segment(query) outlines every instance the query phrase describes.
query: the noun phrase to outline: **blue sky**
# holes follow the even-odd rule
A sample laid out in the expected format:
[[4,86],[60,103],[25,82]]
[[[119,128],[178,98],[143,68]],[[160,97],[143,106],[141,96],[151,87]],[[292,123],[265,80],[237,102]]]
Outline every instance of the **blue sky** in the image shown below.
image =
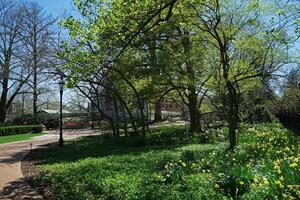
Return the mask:
[[72,0],[32,0],[30,1],[36,2],[46,10],[48,14],[50,14],[54,17],[60,15],[65,12],[70,13],[75,11],[75,8],[72,2]]

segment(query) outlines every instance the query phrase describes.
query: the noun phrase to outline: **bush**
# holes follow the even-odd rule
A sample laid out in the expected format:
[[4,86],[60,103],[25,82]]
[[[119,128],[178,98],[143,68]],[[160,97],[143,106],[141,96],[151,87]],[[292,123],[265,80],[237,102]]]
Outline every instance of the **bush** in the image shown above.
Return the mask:
[[178,126],[176,127],[162,127],[153,129],[149,131],[149,137],[147,140],[148,144],[150,145],[154,144],[155,145],[170,145],[186,143],[192,141],[193,138],[195,138],[195,134],[187,131],[187,127],[185,126]]
[[39,133],[43,131],[43,127],[41,126],[32,126],[32,132],[35,133]]
[[195,151],[190,150],[186,150],[182,152],[181,157],[182,160],[187,163],[194,162],[196,159],[197,158],[196,155]]
[[267,107],[262,105],[257,105],[249,114],[249,121],[252,123],[270,123],[274,121],[275,119],[275,117]]
[[154,170],[156,172],[163,171],[165,167],[166,163],[171,163],[176,161],[176,157],[175,157],[170,154],[165,154],[160,160],[155,163]]
[[202,133],[199,135],[199,143],[203,144],[212,143],[214,142],[213,133],[210,131],[206,131],[208,132]]
[[22,134],[26,134],[31,132],[35,133],[42,132],[42,126],[35,125],[33,126],[12,126],[0,127],[0,136],[9,135]]
[[297,112],[290,111],[286,110],[281,110],[276,113],[276,117],[278,117],[278,118],[283,125],[285,127],[293,131],[299,136],[300,136],[300,122],[299,124],[300,118],[300,114]]
[[215,177],[218,177],[215,186],[217,188],[224,192],[224,194],[228,195],[230,197],[235,199],[242,195],[251,189],[250,188],[254,176],[250,168],[241,166],[239,165],[235,165],[237,166],[234,166],[224,170],[223,173],[217,173],[219,174]]
[[17,125],[22,125],[33,124],[35,123],[34,116],[31,114],[22,114],[24,115],[20,115],[14,118],[12,122],[12,124]]

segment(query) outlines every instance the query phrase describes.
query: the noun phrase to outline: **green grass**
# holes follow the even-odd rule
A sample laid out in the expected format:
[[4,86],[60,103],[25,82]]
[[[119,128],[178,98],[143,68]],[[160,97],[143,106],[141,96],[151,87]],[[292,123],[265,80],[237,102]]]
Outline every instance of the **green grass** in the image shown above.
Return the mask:
[[[221,141],[217,140],[209,144],[200,144],[195,139],[187,140],[165,140],[167,144],[153,145],[153,140],[149,139],[152,145],[140,146],[133,146],[134,142],[129,142],[123,138],[117,141],[105,136],[90,136],[67,142],[64,148],[57,148],[55,144],[50,145],[46,148],[33,150],[31,158],[37,161],[40,176],[34,178],[35,184],[47,185],[53,189],[57,199],[70,199],[74,200],[97,199],[122,200],[145,199],[153,200],[160,199],[174,200],[178,199],[249,199],[285,199],[291,197],[295,199],[300,197],[299,189],[300,173],[297,167],[300,163],[299,140],[286,130],[277,125],[259,125],[255,126],[246,126],[240,129],[240,145],[236,150],[231,152],[227,151],[228,140]],[[175,131],[176,127],[172,128],[159,128],[148,134],[157,136],[158,131],[163,136],[178,137],[181,128]],[[274,163],[280,167],[280,174]],[[159,142],[164,141],[159,136]],[[223,131],[223,135],[226,135],[227,131]],[[218,131],[219,136],[222,131]]]
[[29,134],[22,134],[12,135],[4,136],[0,136],[0,144],[8,143],[12,142],[21,141],[29,140],[33,138],[34,137],[44,135],[44,133],[33,133]]

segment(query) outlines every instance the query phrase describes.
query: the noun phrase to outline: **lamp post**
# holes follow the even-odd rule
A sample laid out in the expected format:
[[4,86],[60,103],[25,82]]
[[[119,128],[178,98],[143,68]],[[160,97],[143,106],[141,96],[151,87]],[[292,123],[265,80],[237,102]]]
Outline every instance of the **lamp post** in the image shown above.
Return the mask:
[[63,79],[63,76],[61,76],[61,80],[58,82],[60,91],[60,121],[59,126],[60,130],[59,141],[59,147],[63,147],[63,135],[62,131],[63,121],[62,106],[63,95],[64,85],[65,83]]

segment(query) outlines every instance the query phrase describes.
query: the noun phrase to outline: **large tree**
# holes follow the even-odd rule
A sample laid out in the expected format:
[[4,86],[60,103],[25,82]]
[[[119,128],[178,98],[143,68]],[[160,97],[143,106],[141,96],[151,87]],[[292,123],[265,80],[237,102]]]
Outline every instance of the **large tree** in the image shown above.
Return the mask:
[[46,73],[52,67],[53,51],[53,42],[54,34],[53,27],[55,20],[51,16],[47,15],[45,11],[36,3],[29,2],[23,5],[23,7],[25,14],[21,28],[22,34],[22,44],[26,53],[22,59],[27,63],[30,68],[32,72],[32,76],[28,82],[32,90],[32,103],[33,113],[35,121],[37,120],[38,102],[38,97],[43,94],[50,91],[46,87],[42,87],[42,84],[49,80],[50,76]]
[[20,92],[22,87],[27,81],[31,74],[27,67],[26,63],[21,62],[20,57],[22,47],[21,44],[22,35],[21,32],[21,27],[24,21],[25,14],[24,13],[24,9],[20,6],[12,1],[6,0],[1,0],[0,3],[0,65],[1,69],[0,74],[0,82],[2,87],[0,89],[1,93],[0,102],[0,123],[4,123],[6,118],[6,112],[9,107],[14,99]]
[[289,37],[287,36],[283,26],[273,21],[268,22],[260,6],[265,6],[257,1],[224,1],[215,0],[203,3],[204,9],[200,10],[193,5],[197,19],[194,24],[209,37],[209,41],[217,56],[215,61],[212,66],[215,72],[213,83],[215,90],[221,99],[222,105],[222,113],[229,126],[229,134],[230,148],[233,149],[237,144],[236,128],[238,128],[241,97],[241,93],[249,88],[253,82],[260,81],[265,77],[269,76],[289,61],[285,50],[288,44]]
[[[83,81],[93,85],[96,84],[110,91],[110,95],[117,99],[122,106],[127,112],[131,119],[133,118],[131,113],[134,109],[138,111],[139,120],[133,123],[134,128],[136,123],[141,126],[142,135],[145,136],[145,123],[146,119],[145,112],[145,100],[143,90],[143,84],[147,77],[145,73],[140,73],[145,65],[142,54],[135,47],[140,35],[150,30],[158,24],[167,20],[171,15],[176,0],[163,1],[158,4],[152,1],[146,3],[143,1],[137,1],[128,6],[127,2],[122,0],[109,2],[101,1],[97,4],[92,1],[84,0],[86,1],[74,1],[78,8],[81,12],[84,20],[76,20],[71,17],[64,21],[63,25],[70,30],[70,34],[72,41],[64,45],[65,51],[60,55],[68,60],[67,71],[70,81],[77,84]],[[112,118],[101,112],[107,118],[112,122]]]

